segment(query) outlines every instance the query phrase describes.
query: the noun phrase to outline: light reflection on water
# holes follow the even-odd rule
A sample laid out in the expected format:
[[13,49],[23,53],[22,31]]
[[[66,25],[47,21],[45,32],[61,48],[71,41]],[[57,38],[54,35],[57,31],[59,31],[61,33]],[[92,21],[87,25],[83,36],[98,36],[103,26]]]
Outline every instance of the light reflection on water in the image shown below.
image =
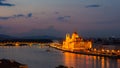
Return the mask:
[[5,58],[9,59],[13,59],[17,61],[28,65],[29,67],[30,68],[54,68],[59,65],[65,65],[69,67],[80,68],[120,68],[120,59],[112,59],[103,57],[95,56],[91,56],[76,54],[65,52],[61,52],[63,51],[56,50],[52,48],[49,48],[50,50],[50,52],[47,52],[46,49],[48,49],[48,47],[44,47],[36,46],[32,47],[26,46],[18,47],[14,47],[10,46],[12,47],[6,46],[8,47],[3,46],[1,47],[0,48],[0,59]]
[[114,59],[110,58],[112,59],[104,57],[94,56],[83,55],[70,53],[66,52],[65,54],[64,52],[64,61],[65,65],[66,65],[70,67],[81,68],[120,68],[120,59]]

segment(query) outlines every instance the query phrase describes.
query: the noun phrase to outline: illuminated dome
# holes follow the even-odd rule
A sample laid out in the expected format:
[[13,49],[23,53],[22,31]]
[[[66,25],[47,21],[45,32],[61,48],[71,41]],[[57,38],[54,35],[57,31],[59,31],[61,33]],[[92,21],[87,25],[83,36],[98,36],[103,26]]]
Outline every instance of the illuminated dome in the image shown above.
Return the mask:
[[72,37],[72,39],[79,38],[79,36],[77,32],[73,32]]
[[73,34],[79,34],[77,32],[73,32]]

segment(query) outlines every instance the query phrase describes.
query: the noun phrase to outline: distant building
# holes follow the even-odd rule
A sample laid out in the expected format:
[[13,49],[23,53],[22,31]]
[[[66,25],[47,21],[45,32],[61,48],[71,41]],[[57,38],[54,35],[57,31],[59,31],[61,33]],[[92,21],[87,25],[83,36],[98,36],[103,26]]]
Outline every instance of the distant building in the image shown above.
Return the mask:
[[120,50],[120,46],[114,45],[97,45],[93,48],[95,48],[99,50],[103,49],[108,50]]
[[79,36],[75,31],[70,38],[70,34],[66,34],[66,38],[64,42],[63,40],[63,44],[62,48],[68,50],[75,51],[88,49],[92,48],[92,42],[87,40],[88,41],[84,41],[82,37],[79,37]]

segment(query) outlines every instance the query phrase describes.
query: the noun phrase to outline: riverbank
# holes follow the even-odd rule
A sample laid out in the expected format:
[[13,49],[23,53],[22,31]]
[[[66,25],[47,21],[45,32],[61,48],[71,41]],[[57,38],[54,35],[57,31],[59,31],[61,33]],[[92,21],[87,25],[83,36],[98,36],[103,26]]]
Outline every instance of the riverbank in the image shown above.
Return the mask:
[[105,53],[103,54],[104,53],[94,52],[89,50],[85,51],[73,51],[65,49],[61,49],[63,48],[61,46],[57,46],[51,45],[49,46],[58,50],[60,50],[64,52],[68,52],[78,54],[88,55],[95,56],[106,57],[111,58],[120,59],[120,55],[117,55]]
[[24,64],[22,64],[13,60],[5,59],[0,59],[0,68],[28,68],[28,66]]

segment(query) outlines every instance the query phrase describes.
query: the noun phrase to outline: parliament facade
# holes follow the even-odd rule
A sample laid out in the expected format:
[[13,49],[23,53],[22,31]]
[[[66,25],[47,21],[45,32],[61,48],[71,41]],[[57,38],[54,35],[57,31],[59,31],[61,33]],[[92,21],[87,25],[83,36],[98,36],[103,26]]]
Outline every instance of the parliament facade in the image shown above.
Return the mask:
[[71,37],[70,34],[66,34],[66,38],[64,42],[63,40],[63,44],[62,48],[66,50],[77,51],[88,49],[92,48],[92,42],[88,40],[84,41],[82,37],[79,37],[79,36],[75,31],[72,35]]

